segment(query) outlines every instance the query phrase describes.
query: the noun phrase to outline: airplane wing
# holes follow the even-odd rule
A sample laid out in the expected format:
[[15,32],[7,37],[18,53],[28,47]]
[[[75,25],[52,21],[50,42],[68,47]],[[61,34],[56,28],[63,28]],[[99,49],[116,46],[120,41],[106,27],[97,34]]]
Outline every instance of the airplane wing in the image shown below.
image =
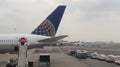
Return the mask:
[[60,36],[49,38],[43,40],[37,41],[40,42],[47,42],[56,41],[62,39],[66,37],[68,37],[68,35],[64,35]]

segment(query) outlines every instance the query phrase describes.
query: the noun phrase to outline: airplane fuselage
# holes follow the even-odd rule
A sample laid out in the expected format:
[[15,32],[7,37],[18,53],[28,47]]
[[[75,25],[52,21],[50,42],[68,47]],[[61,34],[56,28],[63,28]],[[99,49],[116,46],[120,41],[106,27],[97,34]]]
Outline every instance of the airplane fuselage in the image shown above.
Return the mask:
[[0,34],[0,53],[8,53],[6,52],[10,53],[15,52],[15,51],[18,47],[20,44],[18,40],[22,37],[26,38],[28,43],[30,44],[28,45],[30,49],[31,48],[39,48],[48,43],[40,42],[37,41],[42,40],[47,38],[51,38],[51,37],[39,35],[27,34]]

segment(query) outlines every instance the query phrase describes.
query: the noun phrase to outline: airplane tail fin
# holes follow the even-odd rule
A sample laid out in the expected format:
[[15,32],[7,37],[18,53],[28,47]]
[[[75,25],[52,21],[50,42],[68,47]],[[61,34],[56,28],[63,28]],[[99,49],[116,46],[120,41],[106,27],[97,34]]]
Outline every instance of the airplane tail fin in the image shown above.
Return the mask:
[[54,37],[58,29],[58,27],[59,25],[65,10],[66,6],[65,5],[61,5],[57,7],[45,20],[33,31],[32,32],[31,34],[41,35]]

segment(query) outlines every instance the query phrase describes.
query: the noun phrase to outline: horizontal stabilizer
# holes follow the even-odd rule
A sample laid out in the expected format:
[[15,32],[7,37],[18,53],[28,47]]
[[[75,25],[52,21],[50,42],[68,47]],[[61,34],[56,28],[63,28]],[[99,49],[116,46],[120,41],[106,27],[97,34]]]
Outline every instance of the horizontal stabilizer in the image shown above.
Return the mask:
[[49,38],[43,40],[37,41],[40,42],[47,42],[56,41],[62,39],[66,37],[68,37],[68,35],[64,35],[60,36]]

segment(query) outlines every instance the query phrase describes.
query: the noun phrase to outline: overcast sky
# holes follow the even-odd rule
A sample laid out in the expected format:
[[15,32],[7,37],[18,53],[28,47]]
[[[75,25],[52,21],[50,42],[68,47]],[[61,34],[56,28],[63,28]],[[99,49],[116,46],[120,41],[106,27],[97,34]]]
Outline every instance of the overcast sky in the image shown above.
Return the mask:
[[57,35],[62,35],[66,34],[70,36],[64,40],[76,41],[74,40],[87,41],[111,41],[120,42],[120,0],[0,0],[0,34],[6,34],[15,33],[15,29],[16,29],[16,33],[24,33],[28,34],[32,31],[55,9],[58,5],[63,4],[67,5],[67,7],[60,25],[58,30]]

